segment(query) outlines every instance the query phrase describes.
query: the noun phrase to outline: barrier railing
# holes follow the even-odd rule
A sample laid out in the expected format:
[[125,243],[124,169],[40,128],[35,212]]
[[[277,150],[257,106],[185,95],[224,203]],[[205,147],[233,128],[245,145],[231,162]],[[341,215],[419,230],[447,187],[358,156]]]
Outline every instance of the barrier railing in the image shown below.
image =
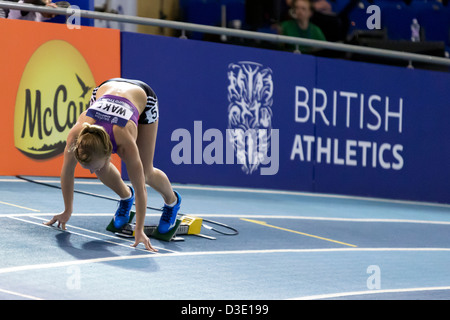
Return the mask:
[[83,18],[87,18],[119,22],[168,28],[179,30],[198,32],[249,39],[253,39],[271,42],[307,46],[349,53],[353,53],[395,59],[404,60],[408,62],[418,62],[437,65],[450,66],[450,59],[426,55],[373,48],[330,42],[301,38],[272,34],[203,25],[174,21],[170,21],[152,18],[113,14],[86,10],[77,10],[73,8],[65,9],[14,3],[15,2],[0,1],[0,8],[53,14],[60,15],[71,16],[75,14]]

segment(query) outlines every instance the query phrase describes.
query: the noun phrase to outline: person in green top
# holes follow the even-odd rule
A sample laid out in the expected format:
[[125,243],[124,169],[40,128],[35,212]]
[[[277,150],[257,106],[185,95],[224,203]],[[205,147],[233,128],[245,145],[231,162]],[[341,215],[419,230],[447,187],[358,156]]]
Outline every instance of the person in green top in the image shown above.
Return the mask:
[[[326,39],[323,33],[319,27],[310,22],[310,19],[313,13],[312,5],[309,0],[293,0],[293,13],[294,19],[285,21],[281,23],[280,34],[288,36],[306,38],[310,39],[326,41]],[[299,50],[303,53],[309,53],[315,50],[314,48],[305,46],[299,46]],[[296,49],[295,45],[286,44],[285,49],[292,51]]]

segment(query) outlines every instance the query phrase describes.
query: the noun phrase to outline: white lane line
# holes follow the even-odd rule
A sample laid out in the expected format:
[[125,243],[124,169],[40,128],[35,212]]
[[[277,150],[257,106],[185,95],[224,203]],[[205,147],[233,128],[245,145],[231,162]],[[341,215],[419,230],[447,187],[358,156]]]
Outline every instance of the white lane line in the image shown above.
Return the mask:
[[106,262],[145,259],[155,259],[192,256],[192,257],[205,256],[216,256],[258,254],[276,254],[291,253],[295,254],[302,253],[323,253],[338,252],[342,253],[363,252],[450,252],[450,248],[335,248],[333,249],[279,249],[257,250],[241,250],[219,251],[180,252],[161,254],[147,254],[128,256],[119,256],[99,258],[78,260],[65,261],[53,263],[26,265],[4,268],[0,269],[0,274],[7,274],[21,271],[25,271],[45,269],[97,263]]
[[[107,240],[96,237],[91,236],[84,234],[68,230],[63,230],[55,227],[47,226],[42,223],[35,222],[20,218],[14,217],[8,217],[11,219],[36,225],[47,228],[55,229],[61,232],[65,232],[76,235],[100,241],[124,247],[135,250],[143,251],[149,253],[147,254],[151,253],[150,251],[143,249],[130,247],[130,245]],[[73,228],[78,228],[70,225],[66,225],[66,227]],[[89,231],[90,230],[84,229],[85,231]],[[120,238],[115,237],[115,238],[120,239]],[[124,240],[126,239],[122,239],[120,240]]]
[[[247,188],[226,187],[216,186],[199,186],[176,184],[175,182],[173,185],[175,189],[181,189],[205,191],[228,192],[263,194],[286,195],[301,196],[325,198],[344,199],[375,202],[400,204],[437,207],[450,208],[450,204],[437,203],[431,202],[412,201],[367,197],[319,193],[315,193],[296,191]],[[89,181],[88,179],[85,180],[76,180],[75,184],[98,185],[103,185],[100,181],[96,180]],[[28,182],[23,180],[12,178],[0,178],[0,182]],[[51,183],[60,184],[59,180],[50,180],[41,179],[43,180],[35,179],[36,182]]]
[[289,300],[316,300],[321,299],[338,298],[351,296],[376,294],[395,293],[420,292],[427,291],[437,291],[450,290],[450,286],[443,286],[441,287],[426,287],[412,288],[394,289],[376,290],[358,291],[350,292],[346,292],[327,294],[314,295],[288,299]]
[[[130,240],[113,235],[99,232],[71,225],[65,225],[71,229],[75,229],[106,237],[134,244],[134,240]],[[33,218],[41,221],[45,221],[47,220],[34,216],[36,215],[31,215],[28,217]],[[83,234],[71,232],[70,230],[65,230],[66,231],[64,232],[68,232],[79,235],[88,237],[90,237]],[[95,238],[93,239],[97,239],[111,243],[118,244],[117,242],[111,242],[103,239]],[[131,249],[141,250],[139,251],[150,252],[148,251],[143,249],[137,248],[133,248]],[[175,251],[163,248],[162,250],[164,250],[170,252],[175,252]],[[64,230],[63,230],[56,228],[57,230],[64,231]],[[27,221],[28,223],[27,219],[22,221]],[[51,227],[54,228],[55,230],[55,227]],[[109,216],[111,215],[110,213]],[[162,248],[157,248],[160,249]]]
[[[330,221],[342,222],[389,223],[406,223],[427,224],[450,225],[450,221],[417,220],[401,219],[388,219],[366,218],[347,218],[325,217],[302,216],[284,215],[264,215],[242,214],[219,214],[189,213],[190,216],[196,216],[204,218],[244,218],[253,219],[251,218],[260,219],[282,219],[305,220]],[[19,217],[27,217],[31,216],[36,217],[52,217],[59,213],[40,213],[36,214],[24,213],[12,213],[8,214],[0,214],[0,218]],[[73,213],[72,216],[83,217],[112,217],[112,213]],[[145,217],[160,217],[161,213],[147,213]]]
[[3,289],[0,288],[0,292],[6,293],[6,294],[15,296],[20,297],[27,299],[34,300],[43,300],[43,299],[29,295],[19,293]]

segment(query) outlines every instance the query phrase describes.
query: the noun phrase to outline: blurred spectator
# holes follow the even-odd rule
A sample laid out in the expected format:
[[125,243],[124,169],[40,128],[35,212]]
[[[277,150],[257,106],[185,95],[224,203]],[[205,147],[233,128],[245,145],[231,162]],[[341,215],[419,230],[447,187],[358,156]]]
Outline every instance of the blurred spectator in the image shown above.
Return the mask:
[[274,0],[246,0],[245,3],[246,19],[246,23],[247,27],[251,30],[258,31],[262,31],[269,30],[271,25],[276,22],[274,6]]
[[314,13],[310,21],[316,24],[321,29],[328,41],[340,41],[344,40],[342,22],[339,16],[334,12],[331,4],[326,0],[312,0],[312,5]]
[[352,10],[356,7],[360,0],[352,0],[340,1],[338,6],[335,0],[314,0],[313,7],[315,12],[311,20],[313,23],[319,26],[325,35],[328,41],[344,41],[346,40],[350,25],[349,15]]
[[[16,19],[34,21],[39,21],[37,22],[48,20],[55,17],[55,15],[51,14],[35,12],[31,12],[18,10],[10,10],[8,17],[10,19]],[[62,1],[55,3],[52,2],[52,0],[19,0],[18,3],[24,3],[37,5],[46,6],[54,8],[61,7],[66,8],[71,5],[66,1]]]
[[[359,2],[361,0],[340,0],[338,4],[336,0],[311,0],[312,2],[313,14],[310,20],[311,22],[319,27],[328,41],[345,41],[350,25],[348,15]],[[293,11],[293,0],[285,0],[286,4],[291,7],[290,14],[292,17]]]
[[[319,27],[309,21],[312,16],[313,10],[312,3],[308,0],[293,0],[292,13],[293,19],[282,22],[279,30],[281,34],[288,36],[298,37],[311,39],[318,40],[327,41],[323,33]],[[297,48],[302,52],[306,53],[314,51],[312,47],[300,46]],[[286,45],[286,49],[291,50],[295,50],[295,45]]]
[[[0,8],[0,18],[7,18],[9,13],[9,9],[6,9]],[[12,2],[16,2],[19,0],[4,0],[7,1]]]
[[313,3],[313,7],[315,12],[319,12],[323,14],[333,14],[333,12],[331,4],[326,0],[314,0]]

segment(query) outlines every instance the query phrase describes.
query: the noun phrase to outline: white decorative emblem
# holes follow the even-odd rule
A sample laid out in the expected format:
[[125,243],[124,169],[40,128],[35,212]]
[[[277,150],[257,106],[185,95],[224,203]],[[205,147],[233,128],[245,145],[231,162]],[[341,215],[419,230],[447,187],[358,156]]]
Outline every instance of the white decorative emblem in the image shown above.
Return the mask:
[[273,87],[272,70],[258,63],[245,61],[247,62],[231,63],[228,68],[228,77],[229,81],[228,92],[228,129],[230,142],[233,144],[238,162],[242,165],[242,170],[247,174],[252,174],[267,157],[268,151],[270,147],[272,131],[272,119]]

